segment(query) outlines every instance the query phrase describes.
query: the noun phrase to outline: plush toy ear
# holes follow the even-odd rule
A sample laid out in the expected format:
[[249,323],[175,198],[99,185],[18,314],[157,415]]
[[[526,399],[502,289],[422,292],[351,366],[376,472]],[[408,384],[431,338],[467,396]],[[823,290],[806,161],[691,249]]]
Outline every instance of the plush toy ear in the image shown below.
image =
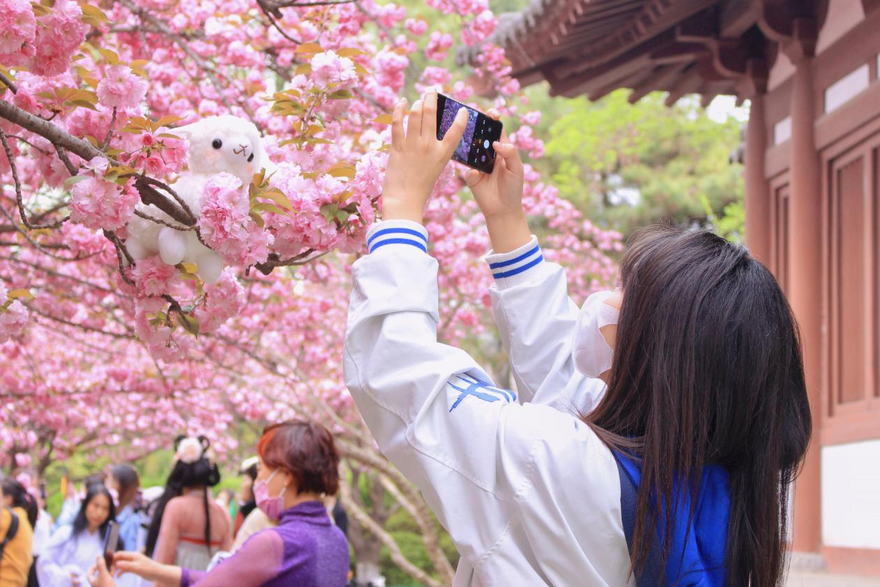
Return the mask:
[[187,437],[183,434],[179,434],[174,441],[174,448],[175,452],[176,452],[178,448],[181,441]]
[[171,130],[172,133],[177,135],[186,140],[190,141],[197,135],[202,132],[206,126],[207,119],[203,119],[189,124],[177,127]]

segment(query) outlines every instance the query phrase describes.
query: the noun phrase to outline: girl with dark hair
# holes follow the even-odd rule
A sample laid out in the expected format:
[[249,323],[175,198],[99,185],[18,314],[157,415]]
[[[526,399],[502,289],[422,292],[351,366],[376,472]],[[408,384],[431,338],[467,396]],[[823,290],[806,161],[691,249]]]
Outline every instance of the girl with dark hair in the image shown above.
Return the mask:
[[156,507],[146,539],[146,554],[160,563],[205,570],[216,552],[229,550],[231,543],[230,521],[227,512],[212,498],[210,488],[221,482],[219,470],[208,454],[210,444],[207,438],[201,436],[197,438],[180,436],[175,441],[175,464],[167,480],[165,490]]
[[746,250],[705,231],[653,230],[642,235],[625,251],[620,272],[620,290],[591,297],[581,310],[568,298],[564,269],[544,260],[521,205],[524,166],[505,136],[492,145],[498,156],[491,175],[469,170],[465,177],[485,217],[493,250],[487,259],[496,282],[491,291],[493,308],[517,389],[500,389],[465,351],[438,342],[438,264],[427,252],[428,234],[421,220],[431,190],[463,135],[467,117],[460,117],[441,141],[436,136],[436,92],[414,103],[404,130],[405,99],[398,104],[392,116],[392,141],[383,194],[383,218],[366,235],[370,252],[352,266],[354,285],[344,352],[346,383],[384,454],[419,487],[462,553],[454,585],[680,585],[766,587],[780,584],[784,565],[788,491],[810,441],[811,421],[796,323],[776,280]]
[[37,574],[40,585],[56,587],[84,587],[88,585],[87,574],[97,555],[103,555],[103,540],[110,522],[115,520],[115,508],[111,494],[103,484],[93,484],[88,487],[80,508],[72,524],[61,527],[53,535],[47,547],[41,554],[37,563]]
[[[159,584],[192,587],[342,587],[346,584],[349,566],[349,549],[344,535],[330,520],[322,500],[323,496],[336,494],[339,484],[339,456],[332,433],[319,423],[297,420],[268,427],[263,433],[257,448],[259,459],[257,479],[254,490],[258,508],[279,525],[256,533],[234,554],[208,572],[159,563],[138,553],[120,552],[114,558],[114,570],[123,573],[132,573]],[[92,584],[104,587],[115,585],[100,557],[91,572]]]
[[140,485],[139,475],[135,468],[127,464],[119,464],[111,468],[108,480],[108,489],[115,491],[118,499],[116,520],[120,527],[120,538],[123,544],[123,548],[129,550],[137,550],[142,546],[138,544],[138,535],[141,524],[141,515],[136,509],[136,502]]
[[35,498],[28,492],[24,486],[16,480],[11,478],[6,478],[2,481],[3,499],[3,505],[9,508],[20,508],[26,512],[27,516],[27,520],[30,524],[32,529],[35,528],[39,512],[39,508]]

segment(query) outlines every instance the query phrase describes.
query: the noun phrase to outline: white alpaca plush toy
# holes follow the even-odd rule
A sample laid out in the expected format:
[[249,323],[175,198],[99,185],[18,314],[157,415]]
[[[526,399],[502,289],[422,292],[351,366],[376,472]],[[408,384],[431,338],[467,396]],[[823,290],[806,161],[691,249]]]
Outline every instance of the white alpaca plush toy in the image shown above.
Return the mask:
[[[169,131],[188,141],[188,170],[171,186],[198,219],[201,213],[201,197],[205,185],[212,175],[224,172],[235,174],[247,186],[256,172],[270,164],[261,143],[259,131],[251,122],[232,115],[210,117]],[[175,265],[185,261],[197,264],[199,277],[206,283],[217,281],[223,269],[222,258],[199,241],[195,231],[181,231],[135,216],[127,227],[126,247],[133,258],[139,260],[158,253],[166,264]],[[154,205],[141,204],[136,208],[146,215],[174,224],[178,223]]]

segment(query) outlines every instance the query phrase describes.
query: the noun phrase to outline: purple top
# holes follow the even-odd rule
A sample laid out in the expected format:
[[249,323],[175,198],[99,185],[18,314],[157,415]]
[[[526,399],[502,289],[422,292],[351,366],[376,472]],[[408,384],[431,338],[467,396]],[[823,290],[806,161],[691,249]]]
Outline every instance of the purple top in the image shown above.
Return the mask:
[[182,569],[181,587],[226,587],[232,585],[239,587],[344,587],[347,582],[349,566],[349,551],[346,537],[331,521],[322,502],[310,501],[302,503],[283,512],[276,528],[264,530],[250,537],[238,551],[209,572]]

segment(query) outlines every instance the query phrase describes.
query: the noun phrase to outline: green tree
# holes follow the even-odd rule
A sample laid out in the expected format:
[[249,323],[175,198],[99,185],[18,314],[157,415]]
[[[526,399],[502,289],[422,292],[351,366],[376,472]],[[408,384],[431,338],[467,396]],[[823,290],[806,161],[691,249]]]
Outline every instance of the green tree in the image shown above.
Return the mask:
[[542,125],[551,125],[545,137],[547,157],[535,164],[551,174],[561,194],[596,222],[628,234],[640,226],[663,221],[683,225],[724,226],[730,235],[742,234],[723,220],[727,212],[736,215],[743,191],[742,166],[731,159],[741,142],[741,124],[732,119],[722,124],[710,119],[694,97],[685,98],[672,108],[665,106],[663,93],[650,94],[634,105],[628,103],[628,90],[619,90],[595,103],[583,97],[566,101],[567,112],[553,120],[543,120]]

